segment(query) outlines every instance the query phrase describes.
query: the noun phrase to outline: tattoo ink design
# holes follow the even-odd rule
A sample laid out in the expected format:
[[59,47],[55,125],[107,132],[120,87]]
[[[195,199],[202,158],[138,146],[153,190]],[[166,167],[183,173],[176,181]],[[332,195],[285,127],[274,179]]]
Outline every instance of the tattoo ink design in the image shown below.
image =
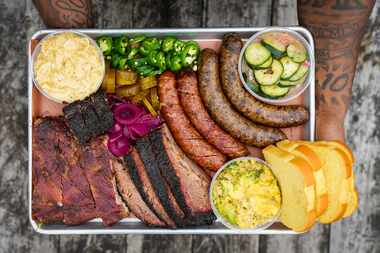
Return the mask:
[[91,13],[91,0],[33,0],[33,1],[39,12],[45,24],[50,28],[88,28],[92,26]]
[[359,46],[361,38],[364,33],[366,24],[370,13],[376,0],[298,0],[299,15],[300,23],[309,29],[314,36],[316,43],[316,56],[317,104],[317,110],[329,110],[329,107],[340,107],[343,115],[344,115],[350,102],[351,96],[351,88],[354,75]]
[[56,14],[60,22],[66,26],[71,25],[75,27],[87,27],[91,26],[91,22],[89,13],[90,13],[90,0],[49,0],[49,4]]

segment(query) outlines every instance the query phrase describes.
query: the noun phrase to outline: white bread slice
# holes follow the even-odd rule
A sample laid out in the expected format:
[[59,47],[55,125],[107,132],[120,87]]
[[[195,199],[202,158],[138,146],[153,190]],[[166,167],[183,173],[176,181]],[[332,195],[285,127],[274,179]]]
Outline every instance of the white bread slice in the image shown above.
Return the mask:
[[324,213],[319,217],[319,222],[325,224],[331,223],[343,217],[344,214],[347,208],[348,194],[348,179],[351,173],[350,171],[351,169],[347,166],[347,162],[345,154],[338,148],[325,144],[317,142],[313,143],[301,141],[300,143],[304,143],[314,151],[319,157],[323,163],[323,170],[325,175],[328,195],[328,206]]
[[316,143],[321,143],[333,146],[337,148],[338,148],[345,153],[346,157],[346,158],[349,162],[349,166],[351,167],[351,175],[348,179],[348,183],[349,189],[348,195],[347,208],[343,216],[343,218],[345,218],[352,215],[357,208],[358,208],[359,202],[358,194],[357,190],[355,186],[355,176],[353,172],[353,165],[355,161],[354,156],[352,152],[349,147],[348,147],[343,143],[339,141],[320,141]]
[[270,145],[263,150],[263,152],[265,159],[271,166],[272,170],[279,182],[282,194],[282,202],[280,220],[284,225],[297,232],[303,232],[309,229],[316,222],[315,195],[315,181],[312,169],[308,163],[303,159],[295,156],[272,145]]
[[322,165],[323,165],[321,160],[315,152],[307,146],[303,144],[296,142],[287,140],[284,140],[275,144],[281,149],[291,153],[296,156],[305,159],[309,164],[313,170],[315,180],[316,188],[316,212],[317,218],[327,209],[328,203],[328,197],[327,190],[326,181],[324,173],[322,169]]

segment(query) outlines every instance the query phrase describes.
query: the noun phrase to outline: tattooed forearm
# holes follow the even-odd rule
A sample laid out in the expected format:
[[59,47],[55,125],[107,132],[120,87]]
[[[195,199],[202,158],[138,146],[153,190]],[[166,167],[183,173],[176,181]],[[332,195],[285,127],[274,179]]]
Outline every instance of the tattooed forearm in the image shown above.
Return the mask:
[[41,15],[46,25],[50,27],[67,28],[86,28],[92,26],[91,13],[91,0],[33,0]]
[[360,42],[370,13],[376,0],[298,0],[298,13],[300,24],[308,28],[314,36],[316,48],[316,73],[317,139],[337,139],[344,140],[343,121],[351,100],[351,93]]
[[358,48],[371,10],[374,4],[375,0],[306,0],[298,0],[298,6],[300,23],[311,31],[316,41],[317,89],[317,93],[319,100],[318,109],[327,110],[330,105],[341,105],[343,114],[345,114],[351,95],[351,88],[355,70],[356,60],[358,53]]

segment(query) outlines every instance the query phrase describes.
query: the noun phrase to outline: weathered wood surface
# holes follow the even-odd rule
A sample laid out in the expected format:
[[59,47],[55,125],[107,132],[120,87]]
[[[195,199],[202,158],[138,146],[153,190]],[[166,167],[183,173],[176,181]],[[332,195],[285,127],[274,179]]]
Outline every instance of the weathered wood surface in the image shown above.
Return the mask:
[[[0,68],[0,253],[7,252],[126,252],[130,253],[151,252],[269,252],[373,252],[380,252],[380,134],[378,128],[380,124],[380,17],[380,3],[377,2],[363,43],[353,91],[354,98],[346,123],[346,136],[357,158],[356,173],[361,202],[359,210],[353,217],[329,226],[317,226],[307,234],[299,236],[202,236],[195,235],[167,236],[143,236],[139,235],[117,236],[47,236],[35,234],[29,224],[27,205],[27,106],[26,61],[25,46],[28,38],[36,31],[44,26],[30,0],[0,1],[0,54],[2,61]],[[205,0],[187,1],[157,1],[93,0],[95,26],[99,28],[196,27],[291,25],[297,24],[295,0],[251,1]]]

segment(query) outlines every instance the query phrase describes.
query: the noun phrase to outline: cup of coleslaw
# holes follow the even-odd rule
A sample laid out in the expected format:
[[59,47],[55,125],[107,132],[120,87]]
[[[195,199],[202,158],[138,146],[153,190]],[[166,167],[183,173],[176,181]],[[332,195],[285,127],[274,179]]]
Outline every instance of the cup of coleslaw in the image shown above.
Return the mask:
[[34,49],[32,56],[31,69],[33,81],[37,89],[46,97],[58,103],[69,103],[83,99],[96,92],[102,84],[105,74],[105,61],[102,52],[94,40],[88,36],[82,33],[74,31],[60,31],[48,35],[41,40]]

